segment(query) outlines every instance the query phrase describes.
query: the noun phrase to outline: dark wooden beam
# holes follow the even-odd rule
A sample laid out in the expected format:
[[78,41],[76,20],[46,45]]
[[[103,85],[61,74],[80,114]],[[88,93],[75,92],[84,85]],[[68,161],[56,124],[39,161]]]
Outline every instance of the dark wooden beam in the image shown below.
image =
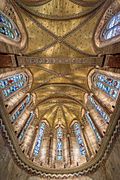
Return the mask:
[[4,68],[13,67],[17,67],[17,65],[15,55],[8,55],[0,54],[0,68]]

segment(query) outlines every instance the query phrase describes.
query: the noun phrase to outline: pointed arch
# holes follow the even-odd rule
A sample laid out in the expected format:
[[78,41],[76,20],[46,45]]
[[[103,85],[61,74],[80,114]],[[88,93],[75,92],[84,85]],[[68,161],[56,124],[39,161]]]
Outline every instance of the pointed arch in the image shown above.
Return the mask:
[[27,131],[35,116],[34,112],[31,111],[28,118],[23,127],[21,131],[18,135],[19,142],[20,141],[22,141]]
[[[23,27],[23,23],[18,15],[19,15],[19,12],[16,12],[16,9],[11,5],[13,4],[7,3],[6,4],[7,8],[9,12],[8,14],[3,8],[3,11],[0,10],[0,41],[1,41],[8,44],[15,46],[21,49],[25,48],[27,41],[27,35],[24,25]],[[11,11],[13,12],[14,16],[11,16]]]
[[94,36],[94,40],[97,47],[101,48],[109,45],[114,44],[118,42],[120,42],[120,2],[118,1],[114,1],[107,9],[102,17],[100,22],[97,28]]
[[59,127],[57,127],[56,131],[57,135],[56,133],[57,142],[56,153],[56,159],[59,161],[63,160],[63,129],[60,125]]
[[38,156],[41,146],[44,133],[46,127],[46,123],[43,121],[42,123],[41,121],[39,128],[37,137],[35,145],[34,150],[33,152],[34,156]]
[[112,111],[114,110],[113,106],[114,107],[118,98],[120,91],[120,74],[108,71],[97,69],[92,69],[89,74],[88,77],[88,84],[91,91],[102,103],[104,105],[105,105],[108,110]]
[[30,90],[32,83],[33,79],[32,75],[28,69],[20,68],[18,68],[18,69],[2,73],[1,75],[0,73],[0,90],[3,96],[4,101],[7,101],[5,100],[9,99],[18,93],[19,91],[24,92],[24,91],[26,92]]

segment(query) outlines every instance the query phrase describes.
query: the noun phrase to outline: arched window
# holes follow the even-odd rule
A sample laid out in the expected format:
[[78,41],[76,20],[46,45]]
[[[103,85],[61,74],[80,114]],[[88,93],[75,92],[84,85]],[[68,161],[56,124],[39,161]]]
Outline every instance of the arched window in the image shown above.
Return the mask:
[[10,39],[18,41],[19,39],[20,41],[20,33],[17,27],[13,21],[2,12],[0,10],[0,34]]
[[94,109],[95,107],[95,109],[105,122],[109,122],[110,121],[110,117],[108,115],[98,103],[92,96],[88,96],[88,98],[90,102],[93,107]]
[[80,154],[85,156],[86,155],[86,151],[85,148],[81,134],[81,131],[79,123],[75,122],[73,126],[75,135],[78,143],[79,145],[80,150]]
[[101,138],[92,120],[89,114],[89,112],[87,112],[86,111],[85,116],[89,124],[95,135],[97,141],[100,141],[101,139]]
[[96,78],[95,85],[104,92],[112,98],[115,99],[117,99],[120,91],[120,80],[115,79],[111,77],[107,77],[107,76],[102,74],[98,74],[94,77]]
[[27,83],[28,79],[27,75],[24,73],[20,73],[16,74],[2,78],[1,80],[0,78],[0,88],[2,91],[2,93],[4,97],[5,98],[7,99],[9,97],[19,90],[25,87]]
[[18,138],[21,142],[25,134],[33,119],[35,114],[32,112],[31,112],[29,117],[26,122],[23,128],[22,129],[22,130],[18,136]]
[[61,127],[58,127],[57,132],[57,160],[62,160],[63,158],[63,131]]
[[117,13],[119,14],[114,15],[109,21],[106,26],[102,34],[102,36],[104,40],[109,40],[120,35],[120,12]]
[[20,105],[19,105],[11,115],[11,122],[15,122],[19,117],[22,113],[23,115],[23,113],[28,105],[30,104],[31,100],[31,96],[29,93]]
[[40,150],[41,145],[44,133],[45,127],[46,129],[46,125],[43,121],[40,125],[37,139],[34,150],[34,155],[37,156]]

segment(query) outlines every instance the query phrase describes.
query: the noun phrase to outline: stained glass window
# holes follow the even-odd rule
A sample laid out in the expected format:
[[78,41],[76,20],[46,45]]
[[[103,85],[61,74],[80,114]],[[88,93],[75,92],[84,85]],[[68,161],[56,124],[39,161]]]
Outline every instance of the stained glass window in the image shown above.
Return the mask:
[[44,133],[44,132],[46,125],[44,122],[42,123],[41,124],[39,128],[39,131],[37,139],[34,150],[34,155],[37,156],[40,150],[41,145]]
[[27,80],[27,76],[23,73],[18,73],[20,74],[17,74],[4,78],[0,80],[0,89],[2,89],[2,92],[5,98],[9,97],[11,95],[15,92],[18,91],[18,90],[23,88],[26,84]]
[[18,29],[12,20],[10,20],[10,18],[6,16],[3,12],[0,11],[0,34],[1,34],[11,39],[12,39],[16,40],[20,38],[20,33]]
[[80,150],[80,154],[85,156],[86,152],[84,144],[82,139],[80,126],[79,123],[75,122],[73,126],[74,127],[74,131],[77,141],[79,145]]
[[117,13],[119,14],[114,15],[110,20],[106,26],[105,30],[103,32],[103,38],[106,40],[108,40],[120,35],[120,12]]
[[105,75],[99,74],[98,76],[97,74],[97,79],[96,86],[107,94],[114,99],[117,99],[120,89],[120,80],[117,80],[110,77],[108,77]]
[[17,120],[20,115],[24,112],[26,108],[29,104],[31,100],[31,95],[30,94],[28,95],[27,96],[25,99],[18,107],[12,114],[11,117],[11,121],[14,122]]
[[34,117],[34,113],[32,112],[31,112],[29,117],[26,122],[22,130],[18,136],[18,139],[21,141],[23,138],[26,132]]
[[94,133],[97,140],[98,141],[102,140],[101,139],[101,138],[92,120],[88,112],[87,113],[86,111],[85,116],[88,122]]
[[91,96],[89,96],[88,99],[90,100],[91,104],[95,109],[98,113],[103,119],[105,122],[109,122],[110,121],[110,117],[108,115],[98,103],[99,102],[95,102],[97,101]]
[[57,160],[62,160],[63,158],[63,131],[61,127],[60,126],[57,130]]

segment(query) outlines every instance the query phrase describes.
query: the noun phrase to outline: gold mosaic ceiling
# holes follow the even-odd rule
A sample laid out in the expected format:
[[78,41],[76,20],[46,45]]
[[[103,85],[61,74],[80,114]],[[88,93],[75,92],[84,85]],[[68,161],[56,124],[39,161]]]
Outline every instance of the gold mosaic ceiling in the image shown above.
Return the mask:
[[83,1],[73,0],[46,0],[40,1],[16,0],[13,5],[16,6],[19,11],[19,13],[24,22],[24,25],[26,29],[28,37],[27,47],[22,51],[23,54],[28,55],[44,57],[80,57],[93,56],[97,54],[94,49],[93,36],[95,30],[100,18],[105,10],[109,5],[110,1],[102,0]]
[[[46,119],[47,119],[49,123],[52,128],[58,124],[60,123],[66,127],[67,126],[69,126],[73,119],[81,119],[82,108],[84,107],[84,94],[88,91],[87,76],[91,68],[83,68],[79,65],[57,64],[45,64],[47,65],[42,65],[37,67],[35,66],[29,67],[29,69],[32,73],[34,78],[34,82],[32,87],[31,92],[36,94],[36,108],[38,109],[38,113],[39,119]],[[67,121],[67,125],[66,124]]]
[[[93,35],[100,18],[103,13],[108,6],[111,1],[99,0],[86,1],[70,0],[37,0],[33,1],[23,0],[15,0],[17,1],[12,1],[18,10],[27,32],[28,39],[26,48],[21,51],[22,54],[32,56],[40,57],[75,58],[85,57],[92,56],[96,56],[93,43]],[[48,65],[50,64],[36,67],[29,67],[33,75],[34,79],[33,86],[31,92],[35,93],[37,97],[36,107],[38,108],[39,119],[47,119],[52,127],[61,122],[65,127],[67,121],[69,125],[73,119],[80,119],[81,115],[81,111],[84,103],[84,93],[88,91],[87,81],[87,77],[88,73],[91,68],[85,68],[80,65],[67,65],[63,64],[55,65]]]

